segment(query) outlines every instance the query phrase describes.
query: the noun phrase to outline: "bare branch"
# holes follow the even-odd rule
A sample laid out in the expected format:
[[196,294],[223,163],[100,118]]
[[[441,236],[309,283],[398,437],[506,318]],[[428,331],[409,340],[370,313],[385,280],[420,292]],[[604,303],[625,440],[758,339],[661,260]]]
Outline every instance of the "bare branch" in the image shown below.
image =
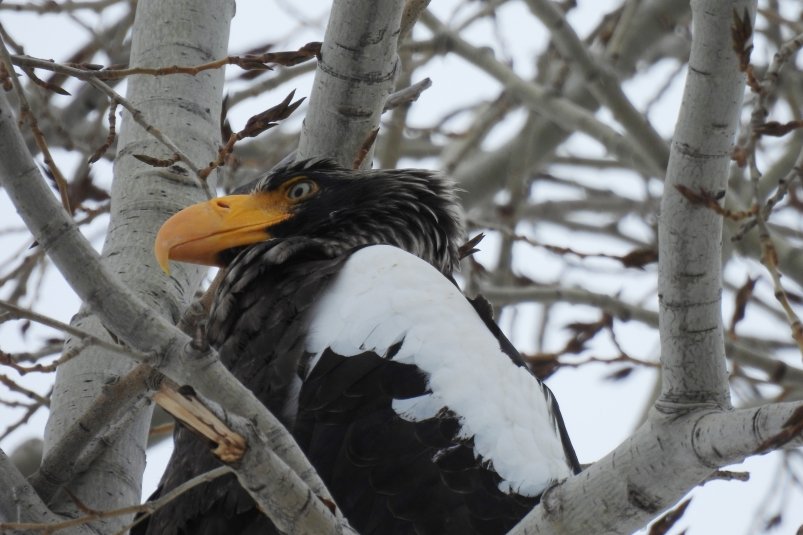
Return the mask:
[[96,534],[96,532],[85,525],[98,519],[126,516],[136,513],[144,513],[136,521],[117,533],[123,535],[132,527],[157,510],[187,491],[203,483],[208,482],[231,473],[231,468],[224,466],[209,471],[183,483],[157,500],[141,505],[130,506],[108,511],[92,511],[88,510],[82,515],[76,518],[64,520],[55,519],[50,521],[44,520],[40,521],[0,523],[0,528],[5,529],[33,531],[40,531],[46,534],[72,528],[78,528],[74,532],[80,534]]
[[177,486],[154,501],[147,502],[137,508],[137,512],[143,513],[141,516],[137,517],[136,521],[122,529],[117,535],[123,535],[136,525],[143,521],[149,516],[186,492],[202,484],[207,483],[225,475],[232,473],[232,469],[227,466],[221,466],[197,476]]
[[14,71],[10,55],[4,42],[0,39],[0,60],[2,60],[5,70],[9,75],[20,102],[21,121],[27,121],[31,128],[37,145],[43,156],[45,162],[58,188],[64,209],[71,212],[67,190],[67,182],[62,173],[54,161],[42,132],[28,102],[21,84]]
[[[58,516],[53,514],[39,497],[25,478],[16,468],[3,451],[0,449],[0,483],[7,494],[11,499],[0,500],[0,518],[18,522],[38,524],[58,522]],[[82,535],[93,533],[90,529],[84,528],[75,532]],[[4,523],[0,523],[0,530],[14,529]]]
[[96,80],[118,80],[134,75],[162,76],[180,74],[195,76],[205,71],[221,69],[227,65],[236,65],[245,70],[271,70],[270,64],[280,65],[291,67],[302,63],[319,55],[321,43],[313,42],[305,45],[297,51],[285,52],[267,52],[263,54],[251,54],[243,56],[231,56],[196,66],[175,66],[154,68],[142,67],[135,67],[123,69],[104,69],[101,65],[91,64],[59,64],[52,61],[21,55],[10,56],[13,64],[28,69],[35,68],[42,69],[74,77],[85,81]]
[[430,78],[424,78],[424,79],[396,92],[392,93],[387,99],[383,108],[383,112],[391,110],[401,106],[405,106],[410,104],[418,99],[422,93],[432,85],[432,82]]
[[659,232],[659,283],[661,322],[661,353],[664,366],[662,402],[672,405],[710,403],[726,408],[730,405],[724,354],[724,333],[721,314],[721,254],[722,218],[704,206],[691,202],[677,190],[680,185],[691,191],[708,191],[715,197],[723,197],[727,187],[728,167],[739,115],[745,80],[739,69],[739,59],[732,51],[730,36],[732,9],[747,9],[752,3],[744,2],[715,9],[712,2],[700,2],[694,5],[694,36],[689,73],[667,173],[667,182],[662,199]]
[[157,139],[170,150],[193,172],[198,184],[205,193],[208,198],[212,198],[212,192],[207,182],[201,175],[200,169],[196,166],[190,157],[185,154],[167,135],[146,120],[141,111],[125,98],[120,95],[109,86],[100,80],[93,79],[89,79],[88,83],[107,95],[112,101],[120,104],[130,112],[133,119],[151,135]]
[[143,359],[148,357],[145,354],[107,341],[97,337],[90,333],[32,311],[21,308],[6,301],[0,299],[0,309],[5,309],[16,317],[27,318],[31,320],[64,332],[102,348],[126,356],[133,354],[136,358]]
[[[382,108],[392,89],[397,69],[397,40],[404,3],[393,0],[364,0],[356,1],[336,0],[333,4],[324,40],[306,119],[303,126],[296,158],[300,160],[317,156],[330,157],[347,167],[351,165],[369,134],[378,127]],[[371,151],[362,160],[366,165],[372,161]],[[375,36],[385,36],[379,40]]]
[[544,0],[526,0],[528,7],[549,29],[558,48],[564,56],[579,68],[589,85],[589,89],[595,98],[610,109],[614,115],[632,134],[632,139],[642,145],[644,153],[650,155],[654,164],[661,169],[665,168],[669,157],[668,145],[648,121],[643,113],[636,109],[625,94],[619,81],[610,67],[602,59],[593,57],[578,37],[554,3]]
[[154,372],[149,366],[139,365],[121,379],[106,386],[102,394],[96,399],[83,416],[75,421],[57,444],[51,446],[36,473],[31,476],[31,483],[43,499],[48,500],[61,488],[70,482],[76,474],[87,468],[96,457],[102,445],[110,442],[108,435],[97,438],[111,423],[123,419],[126,414],[134,414],[133,406],[141,400],[148,400],[148,390],[145,385],[154,381],[151,377]]
[[3,2],[0,6],[0,10],[19,11],[28,11],[40,14],[72,12],[80,10],[92,10],[101,11],[107,7],[121,2],[123,0],[101,0],[79,1],[68,0],[60,3],[50,2],[41,4],[29,3],[20,4],[22,3]]
[[[59,218],[51,205],[55,202],[47,191],[36,167],[31,164],[4,98],[0,94],[0,151],[9,156],[0,162],[0,175],[6,188],[41,246],[51,257],[78,294],[104,319],[104,324],[129,344],[152,357],[143,360],[181,384],[192,384],[203,394],[238,414],[252,415],[274,452],[286,460],[290,470],[301,476],[309,488],[294,475],[281,480],[286,486],[280,494],[289,503],[306,503],[306,497],[310,491],[329,501],[333,501],[321,481],[287,431],[265,408],[217,359],[215,353],[199,354],[193,350],[190,338],[150,309],[112,277],[99,260],[96,252],[62,211]],[[339,522],[324,505],[304,511],[305,519],[317,525],[339,526]],[[76,256],[82,259],[80,267],[73,262]],[[277,516],[285,509],[268,512]],[[279,525],[289,520],[277,518]],[[103,292],[96,292],[97,287],[105,288]]]
[[[714,471],[713,467],[740,462],[757,451],[766,438],[781,433],[792,415],[801,410],[803,402],[767,405],[761,408],[728,412],[719,410],[687,411],[682,409],[672,414],[653,413],[645,424],[615,450],[582,472],[547,491],[539,505],[511,531],[510,535],[600,532],[630,533],[667,508],[694,486],[703,481]],[[615,511],[629,511],[626,519]],[[588,506],[591,499],[601,507]],[[662,481],[659,487],[649,482]],[[788,445],[800,444],[799,434],[797,441]]]
[[566,129],[581,131],[596,139],[621,160],[628,163],[647,167],[656,176],[663,176],[661,164],[645,154],[640,144],[630,137],[620,135],[612,129],[599,121],[588,111],[534,83],[523,80],[512,70],[495,59],[486,52],[471,45],[435,18],[429,11],[422,16],[422,21],[434,32],[437,37],[445,39],[449,44],[451,49],[498,80],[528,106]]

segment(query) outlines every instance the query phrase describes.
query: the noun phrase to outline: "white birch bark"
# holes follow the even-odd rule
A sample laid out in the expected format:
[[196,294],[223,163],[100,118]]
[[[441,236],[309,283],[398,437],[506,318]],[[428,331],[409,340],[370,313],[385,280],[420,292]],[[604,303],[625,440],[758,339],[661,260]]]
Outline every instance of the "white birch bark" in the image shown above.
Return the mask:
[[[7,102],[0,92],[0,151],[5,157],[0,160],[0,176],[16,207],[32,233],[79,296],[98,314],[105,326],[133,349],[129,350],[110,343],[108,349],[152,366],[180,384],[191,384],[201,393],[230,410],[233,420],[241,421],[239,415],[247,415],[248,427],[241,433],[248,438],[249,452],[233,468],[265,512],[280,526],[316,526],[305,531],[326,533],[349,530],[342,516],[335,517],[320,499],[309,500],[311,495],[332,501],[326,489],[288,432],[267,410],[220,362],[215,351],[196,349],[191,338],[148,305],[114,277],[88,242],[60,208],[26,149]],[[44,505],[31,487],[4,458],[0,456],[0,484],[16,491],[13,495],[0,494],[0,516],[3,520],[52,522],[54,516],[41,513]],[[264,485],[258,485],[257,479],[268,474],[275,478]],[[143,389],[153,387],[146,379],[141,381]],[[99,526],[98,531],[107,532],[109,525]]]
[[721,256],[722,218],[709,208],[691,203],[675,189],[680,184],[696,191],[725,192],[729,163],[745,85],[732,44],[731,29],[734,13],[755,12],[754,0],[698,0],[693,3],[693,45],[684,97],[671,151],[667,182],[663,195],[660,236],[660,327],[662,346],[663,386],[661,396],[644,424],[633,436],[591,467],[545,494],[541,504],[511,532],[519,534],[597,533],[626,534],[638,529],[671,505],[720,466],[741,461],[763,449],[765,442],[785,429],[802,403],[768,405],[758,409],[731,411],[725,361],[721,303]]
[[[385,101],[393,89],[397,66],[397,45],[404,2],[397,0],[335,0],[325,35],[311,96],[309,109],[303,125],[296,159],[321,156],[331,157],[346,167],[351,167],[377,127]],[[372,146],[361,162],[363,167],[370,167],[373,151]]]
[[[156,265],[151,251],[152,239],[164,219],[181,207],[201,199],[203,195],[186,170],[166,174],[135,159],[134,153],[165,159],[171,156],[159,143],[132,120],[126,111],[123,115],[116,160],[111,222],[103,249],[103,259],[108,268],[150,305],[175,321],[202,278],[204,270],[193,267],[178,268],[169,279]],[[138,4],[134,29],[130,65],[135,66],[194,65],[225,56],[228,42],[229,22],[234,10],[233,2],[185,0],[166,2],[144,0]],[[136,76],[128,79],[128,98],[144,115],[147,121],[177,142],[194,161],[201,163],[212,160],[218,144],[218,125],[223,79],[222,70],[204,72],[196,76],[175,75],[158,77]],[[93,466],[70,486],[70,492],[92,508],[102,511],[138,502],[145,457],[145,443],[151,410],[145,410]],[[45,452],[57,442],[72,422],[83,413],[105,384],[129,370],[133,363],[128,359],[88,347],[77,357],[59,368],[46,435]],[[73,324],[99,336],[110,337],[97,318],[85,307],[74,319]],[[62,495],[52,506],[54,512],[76,514],[76,508],[69,497]],[[129,521],[125,516],[104,521],[103,531],[112,531]]]
[[[664,374],[663,394],[643,427],[612,453],[548,493],[539,507],[513,532],[522,533],[629,533],[647,523],[720,466],[745,459],[785,429],[801,403],[766,405],[751,409],[731,411],[724,364],[720,293],[721,217],[704,207],[692,204],[676,191],[675,184],[716,194],[724,190],[730,151],[743,88],[730,35],[733,12],[740,13],[751,1],[695,1],[695,49],[682,112],[673,144],[664,199],[661,235],[661,319]],[[157,358],[142,358],[178,381],[189,382],[230,411],[256,421],[257,436],[250,444],[267,444],[281,461],[263,458],[246,460],[235,471],[263,508],[284,519],[283,526],[300,526],[297,497],[326,492],[289,438],[274,435],[275,420],[209,355],[181,354],[184,362],[173,359],[187,339],[173,336],[162,318],[134,312],[119,298],[113,308],[95,298],[106,289],[99,284],[85,300],[89,307],[115,309],[107,325],[126,342]],[[165,214],[201,197],[187,175],[177,169],[156,171],[131,158],[132,153],[167,158],[171,154],[127,119],[116,164],[114,220],[104,252],[107,270],[126,281],[148,305],[174,320],[197,282],[198,271],[178,265],[174,282],[152,268],[151,236]],[[343,53],[342,69],[321,69],[313,98],[298,157],[329,154],[348,166],[378,121],[378,115],[390,71],[378,64],[366,71],[357,55],[375,45],[387,68],[395,66],[395,33],[389,34],[393,47],[366,38],[385,23],[378,10],[396,10],[387,2],[336,2],[322,63]],[[215,145],[217,95],[207,91],[218,82],[202,76],[132,77],[129,96],[154,124],[176,141],[198,163],[206,162]],[[501,149],[456,160],[458,176],[465,180],[468,204],[481,204],[507,180],[525,152],[531,169],[543,165],[568,132],[533,114],[519,136]],[[211,26],[182,26],[212,4],[142,1],[139,10],[158,14],[159,21],[138,16],[134,53],[148,66],[187,65],[221,57],[224,52],[199,53],[184,34],[194,27],[206,44]],[[113,450],[70,490],[91,506],[102,509],[137,501],[144,419],[141,414]],[[626,3],[634,14],[626,32],[612,37],[604,58],[623,78],[632,74],[636,60],[651,61],[649,47],[673,27],[670,21],[685,17],[686,0],[648,0]],[[48,429],[49,447],[106,383],[130,367],[113,355],[85,349],[81,358],[90,368],[69,363],[60,372],[54,419]],[[658,324],[657,313],[610,298],[572,290],[539,289],[527,297],[525,288],[497,288],[494,296],[503,300],[556,300],[590,303],[649,324]],[[50,522],[57,518],[0,456],[0,480],[13,490],[13,499],[0,493],[0,517]],[[586,65],[585,75],[570,74],[560,94],[587,109],[597,108],[585,86],[594,81],[593,65]],[[294,495],[263,486],[257,475],[270,470],[297,479]],[[49,221],[39,242],[46,251],[62,248],[68,225]],[[103,335],[106,331],[83,311],[76,324]],[[111,327],[127,314],[140,336]],[[310,525],[339,529],[324,510]],[[0,135],[1,168],[14,167]],[[783,378],[792,385],[800,383],[800,370],[794,368]],[[55,504],[57,512],[75,513],[63,498]],[[772,375],[769,365],[779,363],[767,358],[757,367]],[[26,179],[41,180],[35,166]],[[738,351],[740,340],[734,340],[727,351]],[[35,210],[36,198],[22,200]],[[200,16],[204,20],[221,15],[217,12]],[[119,524],[98,525],[103,532]],[[535,218],[547,216],[536,206]],[[801,444],[800,436],[785,446]],[[71,270],[83,263],[75,257]]]
[[[35,493],[25,478],[15,467],[4,452],[0,451],[0,481],[3,485],[3,495],[0,499],[0,521],[29,522],[41,523],[57,521],[57,515],[53,514],[44,502]],[[77,534],[92,533],[87,527],[71,531],[70,535]]]
[[746,77],[739,70],[739,59],[733,48],[732,28],[734,15],[755,10],[755,2],[745,0],[728,2],[697,0],[693,3],[693,42],[685,89],[673,140],[662,200],[659,230],[659,283],[660,325],[663,380],[662,404],[711,404],[719,408],[730,408],[724,353],[724,331],[722,323],[722,279],[721,258],[723,218],[708,207],[693,204],[677,190],[678,186],[724,198],[726,192],[729,166],[744,93]]

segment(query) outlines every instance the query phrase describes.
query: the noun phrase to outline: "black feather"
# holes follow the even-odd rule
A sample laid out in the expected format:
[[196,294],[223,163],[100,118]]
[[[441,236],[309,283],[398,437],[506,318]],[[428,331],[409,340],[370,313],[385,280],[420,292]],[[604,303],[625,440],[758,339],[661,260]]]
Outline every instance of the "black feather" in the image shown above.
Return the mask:
[[[514,526],[539,500],[499,491],[501,478],[486,461],[476,455],[471,437],[460,437],[461,418],[446,408],[422,421],[407,421],[393,410],[393,401],[429,395],[427,377],[416,366],[393,361],[404,340],[391,345],[382,356],[370,351],[347,357],[326,349],[308,370],[313,358],[304,347],[313,308],[355,250],[373,244],[395,245],[424,259],[450,278],[462,255],[471,254],[481,235],[460,247],[463,237],[459,206],[450,181],[432,172],[415,170],[350,171],[325,160],[312,160],[280,168],[248,186],[248,191],[271,191],[301,174],[316,182],[319,193],[295,207],[292,217],[270,229],[271,240],[223,252],[222,258],[230,261],[207,322],[207,337],[225,365],[290,429],[353,526],[363,534],[439,534],[504,533]],[[133,534],[224,534],[277,533],[232,475],[196,487],[164,507],[134,529]],[[175,431],[175,448],[157,495],[219,465],[204,442],[180,426]],[[525,363],[493,321],[488,303],[479,299],[471,303],[505,353],[520,367]],[[556,428],[573,471],[580,470],[552,393],[534,379],[552,405]]]

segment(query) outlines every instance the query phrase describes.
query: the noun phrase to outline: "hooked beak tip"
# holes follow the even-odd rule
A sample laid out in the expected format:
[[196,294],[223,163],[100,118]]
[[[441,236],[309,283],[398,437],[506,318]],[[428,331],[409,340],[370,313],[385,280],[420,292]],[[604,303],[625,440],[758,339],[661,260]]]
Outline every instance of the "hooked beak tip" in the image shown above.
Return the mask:
[[165,243],[157,236],[156,243],[154,249],[154,251],[157,262],[165,274],[170,275],[169,255],[170,249],[169,245]]

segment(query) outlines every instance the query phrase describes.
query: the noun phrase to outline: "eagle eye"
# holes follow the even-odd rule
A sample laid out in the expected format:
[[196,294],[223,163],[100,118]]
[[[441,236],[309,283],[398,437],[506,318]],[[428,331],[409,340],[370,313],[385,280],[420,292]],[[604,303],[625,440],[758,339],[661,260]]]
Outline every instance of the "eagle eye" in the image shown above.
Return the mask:
[[286,197],[292,201],[299,201],[305,199],[313,194],[318,190],[317,186],[313,181],[304,179],[306,180],[299,180],[288,187],[286,191]]

